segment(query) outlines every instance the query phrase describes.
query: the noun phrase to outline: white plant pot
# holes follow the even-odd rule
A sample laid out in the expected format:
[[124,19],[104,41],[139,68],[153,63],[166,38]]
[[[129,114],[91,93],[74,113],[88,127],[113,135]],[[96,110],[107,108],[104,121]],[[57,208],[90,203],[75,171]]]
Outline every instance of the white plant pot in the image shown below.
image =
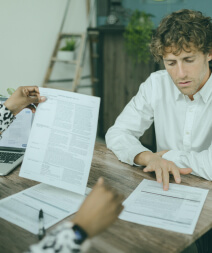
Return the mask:
[[57,58],[60,60],[67,61],[71,61],[75,60],[75,51],[58,51]]

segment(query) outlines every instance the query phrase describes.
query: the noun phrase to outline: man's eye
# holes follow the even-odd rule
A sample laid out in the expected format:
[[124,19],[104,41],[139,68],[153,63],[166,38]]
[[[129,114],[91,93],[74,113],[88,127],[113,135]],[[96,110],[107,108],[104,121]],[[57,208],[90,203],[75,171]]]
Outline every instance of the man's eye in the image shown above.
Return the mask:
[[186,60],[186,62],[190,63],[194,62],[194,60]]
[[173,62],[168,64],[170,66],[174,66],[175,63]]

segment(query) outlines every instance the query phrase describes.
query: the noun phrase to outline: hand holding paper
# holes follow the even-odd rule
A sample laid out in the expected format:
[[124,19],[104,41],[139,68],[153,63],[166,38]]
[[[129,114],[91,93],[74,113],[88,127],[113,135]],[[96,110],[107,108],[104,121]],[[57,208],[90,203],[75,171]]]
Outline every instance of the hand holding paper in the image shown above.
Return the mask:
[[78,193],[84,194],[86,187],[92,159],[95,140],[96,135],[98,115],[100,100],[99,98],[65,91],[50,89],[40,88],[41,95],[47,97],[47,101],[39,106],[36,113],[30,135],[26,152],[20,173],[20,176],[41,182]]

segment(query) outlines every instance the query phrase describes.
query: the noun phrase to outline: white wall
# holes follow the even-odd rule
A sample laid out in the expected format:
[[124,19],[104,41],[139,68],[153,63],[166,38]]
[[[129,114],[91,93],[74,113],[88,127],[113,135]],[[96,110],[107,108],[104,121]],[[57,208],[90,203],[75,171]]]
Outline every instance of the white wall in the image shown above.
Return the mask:
[[[8,87],[15,88],[21,85],[36,85],[41,86],[48,66],[49,60],[51,56],[62,20],[67,1],[65,0],[0,0],[0,94],[7,94],[6,90]],[[64,28],[64,32],[84,32],[87,26],[86,7],[86,0],[71,0],[68,16]],[[64,76],[64,71],[68,71],[69,76],[70,70],[66,64],[66,67],[59,68],[59,72],[55,68],[53,75],[59,77]],[[84,70],[84,74],[89,74],[89,62],[87,57]]]

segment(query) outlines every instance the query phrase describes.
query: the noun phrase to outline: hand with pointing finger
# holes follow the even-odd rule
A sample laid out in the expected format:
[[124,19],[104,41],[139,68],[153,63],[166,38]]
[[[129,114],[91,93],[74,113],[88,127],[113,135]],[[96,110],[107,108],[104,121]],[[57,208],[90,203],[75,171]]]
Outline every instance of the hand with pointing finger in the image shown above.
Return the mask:
[[157,181],[159,183],[163,183],[163,189],[168,191],[169,187],[169,175],[172,174],[176,183],[181,183],[181,179],[180,174],[187,175],[185,174],[189,174],[193,171],[192,170],[191,168],[179,168],[179,167],[175,165],[175,163],[162,158],[163,154],[164,154],[169,151],[168,150],[164,151],[161,151],[157,153],[148,152],[143,152],[137,155],[134,160],[136,164],[140,164],[144,166],[146,166],[143,171],[146,172],[155,172]]

